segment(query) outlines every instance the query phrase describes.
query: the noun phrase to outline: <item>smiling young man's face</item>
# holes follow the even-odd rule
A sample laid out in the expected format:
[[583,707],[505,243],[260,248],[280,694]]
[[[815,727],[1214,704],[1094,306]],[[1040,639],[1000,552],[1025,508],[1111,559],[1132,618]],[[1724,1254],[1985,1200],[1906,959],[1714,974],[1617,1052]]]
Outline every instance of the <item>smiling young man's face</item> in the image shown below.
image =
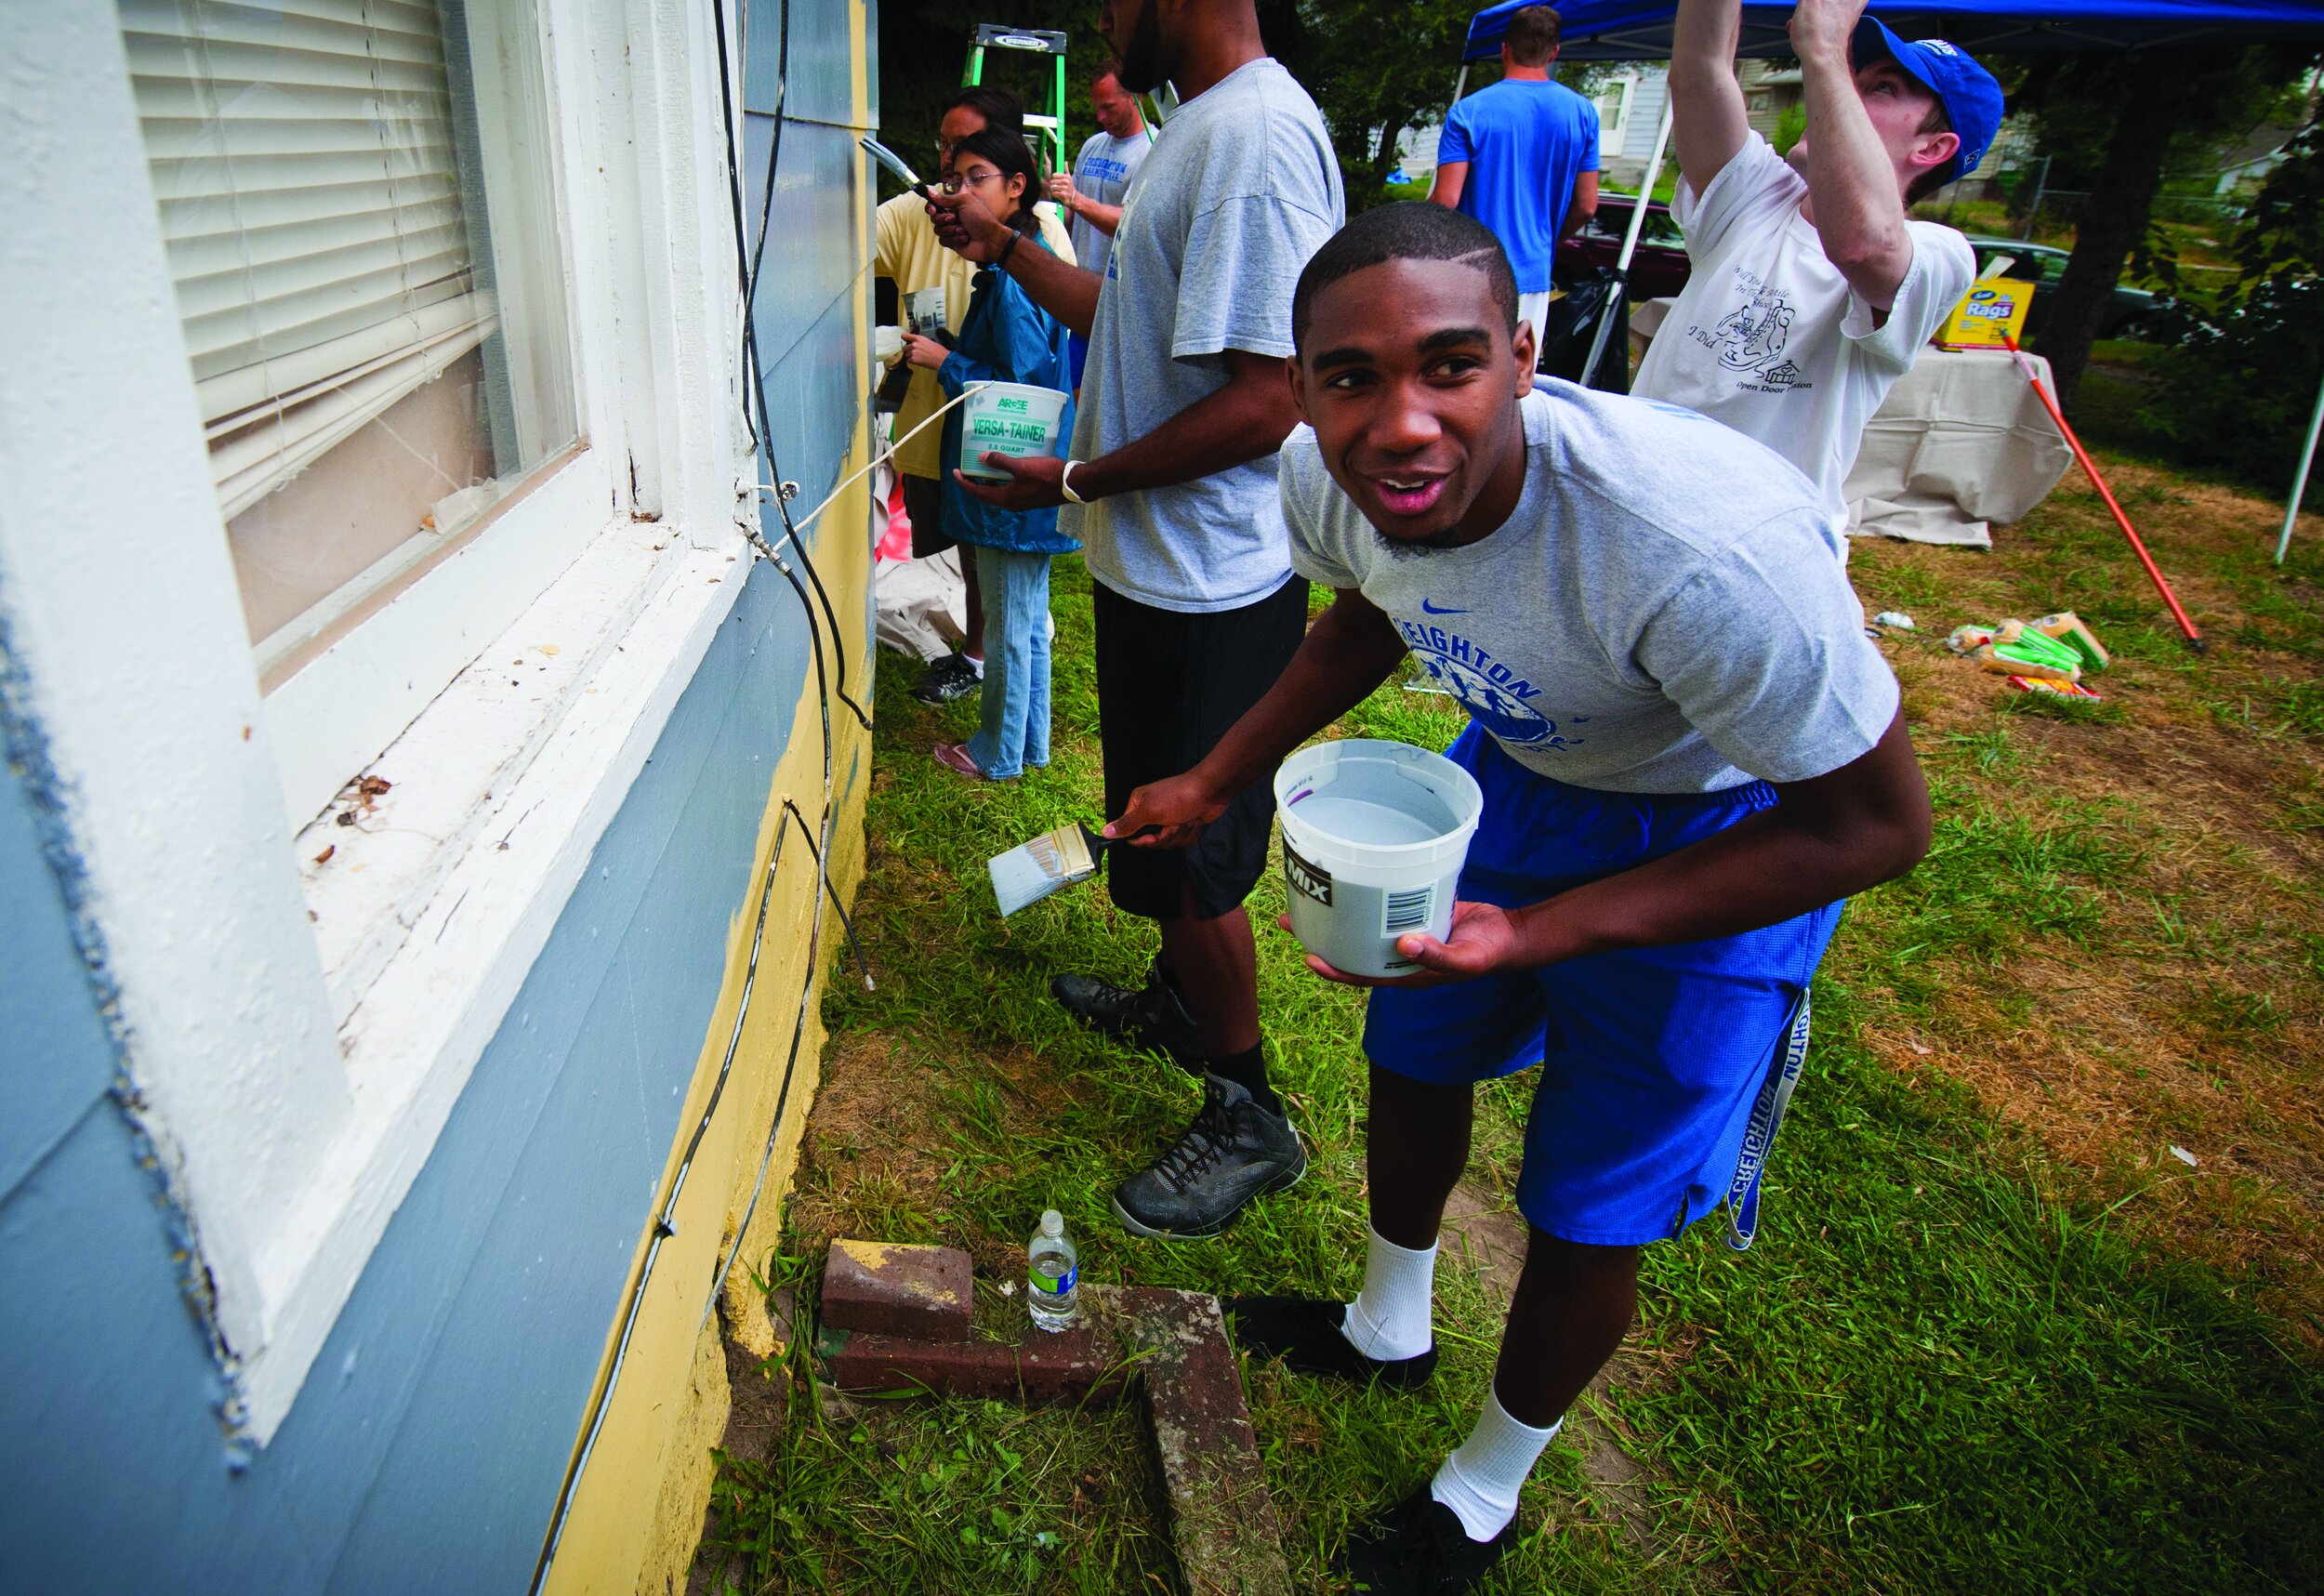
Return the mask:
[[1459,261],[1395,260],[1353,272],[1315,293],[1291,379],[1303,418],[1314,426],[1324,462],[1334,479],[1381,534],[1397,543],[1436,547],[1458,547],[1482,539],[1507,520],[1523,491],[1525,468],[1523,423],[1516,402],[1530,389],[1535,350],[1530,326],[1521,322],[1512,344],[1507,310],[1496,302],[1485,270]]

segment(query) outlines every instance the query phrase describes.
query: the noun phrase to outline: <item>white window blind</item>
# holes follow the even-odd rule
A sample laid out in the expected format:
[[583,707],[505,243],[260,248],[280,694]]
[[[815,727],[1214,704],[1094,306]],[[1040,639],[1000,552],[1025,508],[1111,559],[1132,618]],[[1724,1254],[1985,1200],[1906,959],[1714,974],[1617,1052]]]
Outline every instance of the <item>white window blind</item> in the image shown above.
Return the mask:
[[120,12],[173,280],[224,515],[230,521],[480,344],[495,330],[491,296],[480,285],[464,200],[440,16],[431,0],[121,0]]

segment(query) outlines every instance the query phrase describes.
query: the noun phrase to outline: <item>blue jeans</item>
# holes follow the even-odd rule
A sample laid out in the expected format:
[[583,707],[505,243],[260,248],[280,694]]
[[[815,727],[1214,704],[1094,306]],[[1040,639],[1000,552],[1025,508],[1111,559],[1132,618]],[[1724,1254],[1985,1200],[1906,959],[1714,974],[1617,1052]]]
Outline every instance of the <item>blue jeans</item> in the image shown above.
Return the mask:
[[983,597],[985,661],[980,729],[968,743],[969,753],[987,778],[998,780],[1015,777],[1026,767],[1046,767],[1050,758],[1050,646],[1048,629],[1050,560],[1047,553],[1020,553],[976,545],[974,551]]

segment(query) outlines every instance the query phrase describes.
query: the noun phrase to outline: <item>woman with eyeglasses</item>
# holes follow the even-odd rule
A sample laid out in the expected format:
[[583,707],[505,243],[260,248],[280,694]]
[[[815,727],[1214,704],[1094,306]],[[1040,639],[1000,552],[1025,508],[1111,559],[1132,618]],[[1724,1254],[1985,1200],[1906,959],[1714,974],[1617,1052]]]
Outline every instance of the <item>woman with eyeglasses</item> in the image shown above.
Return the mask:
[[[1060,532],[1056,508],[1019,511],[1002,509],[965,494],[950,467],[959,459],[963,412],[947,411],[943,430],[942,518],[944,533],[973,550],[984,598],[985,669],[980,730],[969,742],[936,745],[936,760],[964,776],[1003,780],[1048,764],[1050,724],[1049,558],[1079,548],[1078,541]],[[948,400],[978,382],[1002,381],[1071,391],[1068,333],[996,262],[976,271],[969,310],[952,348],[920,335],[906,335],[905,358],[914,366],[933,371]],[[1018,233],[1002,257],[1018,247],[1047,248],[1035,206],[1042,189],[1033,155],[1021,135],[990,126],[959,141],[943,186],[948,193],[972,192]],[[1053,435],[1062,442],[1073,433],[1071,400]]]

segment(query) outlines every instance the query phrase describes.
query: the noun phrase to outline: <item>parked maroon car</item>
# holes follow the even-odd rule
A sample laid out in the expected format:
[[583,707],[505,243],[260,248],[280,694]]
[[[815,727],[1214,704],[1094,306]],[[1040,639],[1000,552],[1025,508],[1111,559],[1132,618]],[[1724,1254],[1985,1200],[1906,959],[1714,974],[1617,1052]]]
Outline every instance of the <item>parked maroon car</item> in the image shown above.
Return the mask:
[[[1682,233],[1664,203],[1653,202],[1650,205],[1631,268],[1627,297],[1633,303],[1677,295],[1686,284],[1691,270]],[[1617,260],[1635,201],[1627,196],[1602,196],[1595,215],[1576,234],[1560,242],[1553,275],[1563,286],[1575,271],[1591,267],[1612,267]]]

